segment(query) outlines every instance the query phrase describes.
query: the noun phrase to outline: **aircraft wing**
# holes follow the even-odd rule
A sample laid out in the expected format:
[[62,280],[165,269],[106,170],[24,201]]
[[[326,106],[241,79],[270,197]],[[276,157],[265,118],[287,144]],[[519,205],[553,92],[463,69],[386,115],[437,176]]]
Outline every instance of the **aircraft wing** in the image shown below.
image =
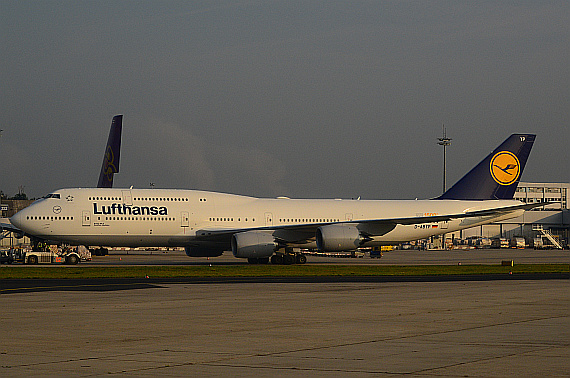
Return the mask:
[[0,222],[0,232],[2,232],[6,231],[16,233],[22,235],[26,234],[21,230],[10,223]]
[[[502,207],[479,210],[467,211],[462,213],[441,215],[435,216],[400,218],[395,218],[389,221],[404,225],[426,223],[445,221],[448,221],[452,219],[465,218],[506,214],[516,210],[528,210],[537,207],[543,206],[552,203],[540,203],[524,204]],[[381,222],[385,220],[377,220]],[[362,221],[354,221],[357,223]],[[373,220],[369,222],[376,222]]]
[[514,211],[523,209],[526,210],[537,207],[544,206],[546,203],[534,203],[530,204],[524,204],[480,210],[469,211],[453,214],[438,215],[434,216],[393,218],[362,220],[345,221],[322,223],[313,223],[277,226],[268,226],[256,228],[238,229],[202,229],[197,231],[196,236],[196,240],[205,241],[230,242],[232,234],[251,231],[265,232],[272,233],[276,240],[284,243],[303,242],[314,240],[317,228],[323,226],[334,224],[354,224],[364,234],[378,236],[383,235],[391,231],[398,225],[406,225],[441,222],[461,218],[470,218],[490,216],[497,216],[510,213]]

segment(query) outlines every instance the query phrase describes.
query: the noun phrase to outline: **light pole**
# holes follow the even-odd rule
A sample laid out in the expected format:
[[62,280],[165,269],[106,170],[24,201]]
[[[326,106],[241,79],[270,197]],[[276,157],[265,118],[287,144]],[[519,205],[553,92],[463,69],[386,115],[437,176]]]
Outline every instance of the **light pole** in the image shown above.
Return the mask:
[[446,147],[450,145],[451,145],[451,141],[452,139],[447,137],[446,134],[446,130],[444,125],[442,125],[443,129],[443,137],[437,139],[439,140],[438,144],[443,146],[443,194],[446,190]]
[[[444,125],[442,125],[443,131],[443,136],[440,138],[438,138],[438,144],[442,146],[443,146],[443,189],[442,193],[445,193],[446,189],[446,147],[450,145],[451,145],[451,141],[452,139],[447,137],[446,134],[446,129]],[[442,248],[446,250],[446,235],[442,233]]]

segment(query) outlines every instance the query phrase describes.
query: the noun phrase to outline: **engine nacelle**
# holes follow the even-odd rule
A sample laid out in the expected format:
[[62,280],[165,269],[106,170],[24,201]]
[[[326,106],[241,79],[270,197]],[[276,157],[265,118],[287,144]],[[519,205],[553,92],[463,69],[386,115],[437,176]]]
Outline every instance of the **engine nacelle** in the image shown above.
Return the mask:
[[271,257],[278,247],[273,236],[269,234],[260,232],[251,231],[247,232],[237,233],[232,236],[231,243],[233,255],[238,258],[256,258]]
[[218,248],[211,248],[200,246],[192,246],[190,247],[185,247],[185,252],[187,256],[192,257],[217,257],[222,255],[224,251]]
[[318,250],[325,252],[331,252],[352,251],[357,249],[361,244],[362,238],[359,231],[355,226],[351,225],[334,224],[319,227],[316,232],[316,239]]

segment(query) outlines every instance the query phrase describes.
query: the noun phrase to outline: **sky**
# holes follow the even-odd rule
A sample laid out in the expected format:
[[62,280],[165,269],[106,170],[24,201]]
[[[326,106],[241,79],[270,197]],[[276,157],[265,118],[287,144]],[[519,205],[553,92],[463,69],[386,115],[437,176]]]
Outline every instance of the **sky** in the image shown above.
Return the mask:
[[115,175],[115,187],[200,189],[261,197],[396,199],[433,198],[442,192],[443,148],[436,143],[444,124],[453,144],[447,148],[447,183],[451,186],[513,132],[538,134],[521,181],[570,183],[570,1],[238,1],[0,1],[1,80],[0,123],[0,189],[11,197],[22,188],[29,197],[38,197],[63,187],[96,187],[112,117],[124,114],[120,173]]

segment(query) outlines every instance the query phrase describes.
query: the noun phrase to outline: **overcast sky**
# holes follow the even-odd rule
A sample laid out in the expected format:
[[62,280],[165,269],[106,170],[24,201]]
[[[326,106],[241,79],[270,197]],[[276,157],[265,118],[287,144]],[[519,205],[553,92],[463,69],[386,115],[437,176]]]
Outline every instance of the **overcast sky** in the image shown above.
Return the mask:
[[447,149],[449,187],[513,132],[538,134],[522,180],[542,182],[570,182],[570,1],[235,1],[0,1],[1,80],[0,143],[0,190],[13,196],[21,185],[30,198],[64,187],[95,187],[98,179],[111,120],[115,114],[124,114],[120,173],[115,176],[115,187],[164,188],[202,189],[265,197],[284,195],[299,198],[429,198],[441,194],[443,150],[436,144],[444,123],[453,145]]

